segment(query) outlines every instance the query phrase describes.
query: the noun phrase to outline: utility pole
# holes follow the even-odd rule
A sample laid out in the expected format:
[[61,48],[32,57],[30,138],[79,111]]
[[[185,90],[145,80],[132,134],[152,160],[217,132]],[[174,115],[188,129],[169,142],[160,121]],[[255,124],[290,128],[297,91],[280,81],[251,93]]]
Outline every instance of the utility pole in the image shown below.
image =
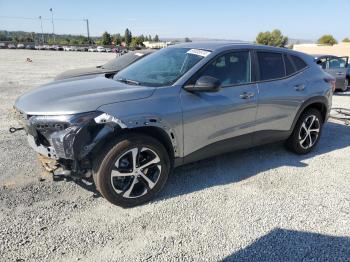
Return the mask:
[[52,22],[53,34],[53,38],[55,44],[55,34],[54,30],[55,32],[54,27],[53,13],[53,9],[52,8],[48,9],[50,10],[52,17]]
[[88,41],[90,44],[90,38],[89,27],[89,23],[88,19],[83,19],[86,21],[87,35]]
[[43,45],[44,43],[44,36],[43,31],[42,18],[41,16],[37,17],[40,19],[41,29],[42,34],[41,35]]

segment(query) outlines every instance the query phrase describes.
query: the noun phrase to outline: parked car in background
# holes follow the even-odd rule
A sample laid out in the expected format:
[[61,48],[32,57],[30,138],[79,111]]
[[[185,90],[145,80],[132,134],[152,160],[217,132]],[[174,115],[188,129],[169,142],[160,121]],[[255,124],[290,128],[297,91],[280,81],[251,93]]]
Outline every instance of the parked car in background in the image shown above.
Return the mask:
[[36,48],[34,49],[41,50],[45,50],[45,46],[43,45],[38,45],[34,47]]
[[89,47],[88,50],[88,52],[97,52],[97,49],[94,47]]
[[335,77],[336,81],[336,88],[337,90],[346,91],[348,88],[350,84],[350,71],[348,61],[349,63],[349,58],[348,56],[340,57],[332,55],[326,55],[323,54],[319,55],[314,55],[315,62],[323,69],[328,73]]
[[21,43],[17,44],[17,49],[25,49],[25,45]]
[[106,49],[102,46],[97,46],[96,50],[98,51],[96,52],[106,52]]
[[0,49],[4,49],[7,48],[6,44],[4,43],[0,43]]
[[128,52],[130,53],[115,58],[103,65],[89,68],[75,69],[66,71],[56,76],[55,80],[60,80],[74,77],[78,77],[90,75],[101,74],[114,74],[138,60],[154,52],[156,50],[149,49],[146,49],[133,52]]
[[128,66],[112,77],[102,75],[52,82],[29,92],[16,99],[15,108],[27,133],[29,143],[35,151],[55,160],[58,168],[53,174],[93,180],[103,197],[112,203],[124,207],[130,207],[149,201],[163,188],[173,167],[236,150],[272,142],[285,140],[288,148],[297,154],[306,154],[313,150],[319,141],[323,125],[327,120],[331,106],[333,90],[335,82],[334,78],[317,66],[309,55],[286,49],[258,45],[224,42],[200,42],[175,45],[158,51]]
[[83,52],[84,52],[88,51],[88,47],[78,47],[78,51]]
[[73,50],[72,46],[65,46],[64,49],[64,51],[73,51]]
[[35,48],[36,50],[35,45],[31,44],[29,44],[25,46],[25,49],[30,50],[35,50]]
[[58,45],[59,46],[55,46],[55,50],[58,51],[64,51],[64,48],[63,47]]
[[16,49],[16,46],[13,44],[8,44],[8,49]]
[[112,50],[111,48],[105,48],[105,52],[109,53],[113,51]]

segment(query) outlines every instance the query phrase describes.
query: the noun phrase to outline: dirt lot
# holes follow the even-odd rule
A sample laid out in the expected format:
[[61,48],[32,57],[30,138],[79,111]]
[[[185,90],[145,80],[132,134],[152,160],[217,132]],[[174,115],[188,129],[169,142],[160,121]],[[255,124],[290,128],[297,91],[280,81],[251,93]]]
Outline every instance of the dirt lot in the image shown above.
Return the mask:
[[[114,54],[13,50],[0,50],[0,241],[0,260],[5,261],[172,261],[216,261],[220,260],[235,261],[350,261],[350,126],[331,121],[325,125],[321,141],[315,151],[305,156],[297,156],[285,150],[282,144],[271,145],[229,154],[179,168],[171,176],[165,189],[152,203],[131,209],[122,209],[112,205],[94,193],[72,182],[54,182],[40,169],[34,153],[28,146],[24,134],[20,132],[10,136],[7,128],[16,124],[10,116],[11,107],[18,95],[53,79],[56,74],[70,68],[98,65],[112,58]],[[350,107],[350,95],[334,96],[334,105]],[[33,59],[32,63],[24,62],[28,56]]]

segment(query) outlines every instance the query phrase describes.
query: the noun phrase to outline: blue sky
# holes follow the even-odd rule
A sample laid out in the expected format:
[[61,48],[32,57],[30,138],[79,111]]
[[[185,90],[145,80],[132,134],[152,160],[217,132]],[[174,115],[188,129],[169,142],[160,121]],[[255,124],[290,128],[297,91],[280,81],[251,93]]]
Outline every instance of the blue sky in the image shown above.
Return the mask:
[[[202,37],[228,39],[254,40],[258,32],[280,28],[283,33],[291,38],[304,39],[316,39],[323,34],[331,33],[339,40],[350,36],[350,0],[296,0],[292,1],[288,0],[213,0],[209,1],[181,0],[168,1],[164,0],[151,0],[115,1],[101,0],[97,1],[41,0],[0,0],[0,30],[19,30],[41,32],[39,19],[13,19],[8,17],[21,17],[36,18],[40,15],[45,18],[51,18],[50,8],[54,9],[54,17],[68,19],[89,19],[91,35],[96,36],[100,35],[105,31],[112,33],[123,32],[127,26],[134,35],[145,34],[157,35],[161,37]],[[70,21],[58,20],[55,23],[55,32],[60,33],[82,34],[86,35],[86,28],[83,21],[75,20]],[[51,20],[43,20],[44,32],[52,33]]]

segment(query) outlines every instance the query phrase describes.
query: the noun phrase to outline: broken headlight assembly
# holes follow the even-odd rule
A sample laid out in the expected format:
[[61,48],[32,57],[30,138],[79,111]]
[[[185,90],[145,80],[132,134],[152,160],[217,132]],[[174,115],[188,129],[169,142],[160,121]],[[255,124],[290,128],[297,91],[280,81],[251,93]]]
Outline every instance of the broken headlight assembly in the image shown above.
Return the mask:
[[29,126],[28,133],[33,136],[37,146],[42,145],[49,148],[52,147],[52,155],[57,158],[72,159],[80,159],[87,155],[96,143],[106,135],[112,131],[113,131],[115,126],[118,125],[123,128],[125,125],[118,119],[105,113],[97,111],[76,114],[72,115],[50,116],[33,116],[29,118]]

